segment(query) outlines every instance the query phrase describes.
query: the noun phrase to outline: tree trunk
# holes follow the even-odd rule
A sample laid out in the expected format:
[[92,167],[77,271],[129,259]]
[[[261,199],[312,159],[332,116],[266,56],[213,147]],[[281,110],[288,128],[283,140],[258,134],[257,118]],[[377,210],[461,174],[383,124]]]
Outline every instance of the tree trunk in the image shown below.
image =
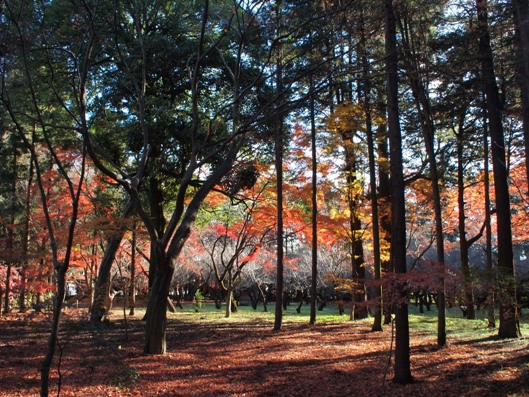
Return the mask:
[[492,160],[494,176],[497,220],[497,233],[499,284],[500,313],[499,337],[506,338],[516,338],[521,336],[519,326],[515,279],[511,223],[509,190],[504,137],[501,114],[502,109],[494,68],[493,56],[490,41],[490,37],[488,29],[487,0],[476,0],[478,19],[479,45],[485,97],[491,142]]
[[[388,133],[390,144],[390,164],[392,192],[391,197],[392,224],[391,231],[391,262],[393,267],[398,275],[403,275],[407,272],[406,255],[406,231],[404,186],[402,152],[402,142],[399,119],[398,96],[398,58],[396,38],[396,26],[394,10],[392,0],[384,0],[386,62],[387,96]],[[410,364],[409,327],[407,297],[407,293],[404,280],[400,280],[398,294],[399,298],[396,303],[395,370],[394,382],[407,385],[413,381]]]
[[130,296],[130,308],[129,315],[133,316],[135,313],[135,294],[136,290],[135,279],[136,268],[135,270],[136,254],[136,229],[134,224],[133,226],[131,244],[131,251],[130,274],[130,288],[129,292]]
[[[22,246],[22,252],[24,260],[21,271],[21,281],[22,283],[20,295],[20,309],[23,313],[27,310],[26,303],[27,290],[26,283],[26,275],[27,261],[29,250],[29,236],[30,218],[32,197],[31,192],[31,187],[33,183],[34,172],[34,168],[33,162],[30,162],[29,167],[25,201],[25,217],[23,225]],[[31,143],[34,141],[34,136],[32,135]]]
[[512,0],[512,4],[514,13],[515,33],[515,40],[517,59],[516,77],[520,87],[522,107],[523,133],[524,133],[526,169],[528,188],[529,191],[529,0]]
[[[96,323],[101,321],[103,317],[107,314],[111,304],[110,291],[111,271],[114,260],[126,230],[123,224],[116,233],[116,234],[109,237],[105,248],[105,252],[100,264],[98,277],[94,291],[94,302],[92,308],[90,320],[91,323]],[[121,217],[121,220],[128,219],[133,212],[134,207],[132,202],[130,199],[126,205]]]
[[[391,211],[390,207],[391,197],[391,183],[389,173],[389,167],[383,166],[379,166],[378,179],[379,177],[378,201],[380,212],[380,217],[381,241],[385,242],[384,247],[381,245],[380,250],[388,250],[391,244]],[[392,306],[392,300],[389,295],[390,288],[384,288],[384,284],[382,279],[382,297],[383,323],[387,325],[391,324]],[[378,152],[379,158],[388,159],[389,157],[386,127],[383,125],[378,128],[377,134],[378,146]],[[382,274],[388,274],[394,271],[390,260],[381,258],[381,264]],[[384,256],[389,257],[389,255]]]
[[466,222],[464,194],[464,179],[463,148],[463,127],[462,123],[459,123],[460,127],[456,138],[457,142],[458,172],[457,170],[458,190],[459,232],[460,246],[461,268],[464,281],[464,301],[466,308],[466,319],[475,319],[475,314],[473,288],[471,276],[470,272],[468,252],[469,252],[469,245],[466,236]]
[[174,267],[171,264],[161,244],[157,244],[155,250],[155,256],[151,257],[151,261],[155,260],[156,272],[150,292],[147,308],[145,316],[146,322],[146,338],[144,348],[144,353],[149,354],[159,354],[164,355],[166,352],[166,337],[167,315],[167,300],[172,280]]
[[418,113],[418,116],[425,145],[426,152],[428,159],[434,208],[436,237],[437,261],[439,268],[439,272],[437,292],[438,296],[438,345],[443,347],[446,343],[446,320],[445,297],[445,264],[442,210],[437,162],[434,144],[435,133],[435,129],[432,111],[430,101],[426,92],[426,88],[420,79],[420,74],[423,73],[419,64],[420,61],[413,56],[418,51],[413,46],[412,41],[408,34],[414,34],[410,26],[403,26],[403,22],[399,19],[402,41],[404,49],[403,54],[403,58]]
[[226,304],[225,314],[225,318],[229,318],[231,317],[232,309],[233,289],[232,285],[231,274],[229,276],[228,282],[228,286],[226,290],[225,302]]
[[42,361],[39,369],[41,373],[40,396],[43,397],[48,397],[49,389],[49,376],[58,337],[60,320],[65,296],[66,274],[67,267],[65,264],[61,264],[56,267],[57,291],[55,298],[50,335],[48,340],[46,353]]
[[[364,20],[363,9],[360,9],[361,20],[360,27],[361,39],[360,41],[361,57],[363,72],[363,101],[366,129],[368,156],[370,184],[371,203],[372,219],[373,247],[374,276],[375,280],[374,290],[375,292],[375,310],[372,331],[382,331],[382,296],[381,275],[380,234],[376,178],[376,168],[373,132],[371,104],[371,87],[369,75],[370,72],[365,45],[366,37],[364,26],[365,24]],[[343,312],[343,301],[342,304],[342,310]]]
[[[281,110],[281,103],[278,103],[277,120],[275,132],[275,165],[277,177],[277,245],[276,294],[275,317],[273,331],[281,331],[283,312],[284,266],[283,262],[284,258],[284,253],[283,212],[283,140],[283,116]],[[278,46],[277,68],[276,72],[277,76],[277,92],[280,96],[283,90],[282,81],[282,50],[280,40]],[[282,21],[280,16],[281,10],[281,0],[277,0],[276,8],[277,10],[277,34],[280,38],[282,27]]]
[[317,158],[316,135],[315,112],[315,108],[313,90],[313,81],[311,77],[310,84],[311,95],[310,102],[311,136],[312,178],[312,215],[311,219],[312,225],[312,245],[311,258],[312,262],[311,271],[311,290],[310,313],[310,317],[309,324],[313,325],[316,323],[317,289],[318,263],[317,252],[318,254],[318,232],[317,221],[318,215],[317,192]]
[[[4,307],[4,312],[5,314],[10,313],[11,310],[10,301],[11,285],[10,287],[11,280],[12,266],[11,262],[8,262],[7,265],[6,271],[5,286]],[[1,302],[0,304],[0,311],[1,309]]]
[[484,174],[485,216],[486,238],[486,248],[487,290],[487,310],[488,328],[495,328],[496,324],[495,319],[495,299],[496,281],[494,275],[494,267],[492,257],[492,238],[491,215],[490,184],[489,175],[489,155],[488,132],[488,125],[485,116],[484,121],[484,137],[483,141],[484,151]]

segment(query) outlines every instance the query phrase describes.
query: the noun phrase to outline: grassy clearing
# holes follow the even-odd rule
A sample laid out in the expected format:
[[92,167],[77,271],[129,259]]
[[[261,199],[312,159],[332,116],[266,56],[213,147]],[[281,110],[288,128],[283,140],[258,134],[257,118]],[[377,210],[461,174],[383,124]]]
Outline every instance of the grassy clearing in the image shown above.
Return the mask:
[[[194,304],[186,303],[183,310],[178,308],[175,313],[168,313],[169,320],[173,320],[198,324],[211,322],[218,323],[245,323],[249,322],[274,325],[275,305],[272,303],[268,305],[268,311],[264,312],[261,304],[255,311],[251,306],[240,306],[237,313],[233,313],[230,318],[225,318],[225,308],[216,309],[213,303],[206,303],[196,312]],[[468,320],[462,317],[461,311],[456,308],[447,308],[446,327],[448,340],[453,339],[477,339],[494,338],[497,334],[497,328],[488,328],[486,314],[482,311],[477,311],[477,320]],[[410,337],[437,338],[437,311],[434,305],[431,310],[421,314],[416,306],[410,304],[409,311]],[[317,311],[316,323],[345,322],[350,322],[350,315],[348,311],[343,315],[339,315],[337,306],[330,303],[321,311]],[[293,323],[309,323],[310,315],[310,305],[302,305],[300,313],[295,312],[297,305],[293,304],[283,311],[283,323],[287,325]],[[525,313],[520,316],[520,325],[523,338],[529,337],[529,314]],[[117,319],[123,316],[123,309],[114,308],[112,318]],[[359,325],[370,326],[373,320],[372,317],[355,322]],[[142,318],[146,310],[141,307],[136,310],[135,318]]]

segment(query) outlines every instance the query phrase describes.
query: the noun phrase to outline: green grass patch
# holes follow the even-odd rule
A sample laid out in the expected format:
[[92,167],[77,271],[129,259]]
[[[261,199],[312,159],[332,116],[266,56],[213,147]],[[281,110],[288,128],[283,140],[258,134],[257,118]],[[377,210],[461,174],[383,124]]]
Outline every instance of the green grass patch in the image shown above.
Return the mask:
[[[275,304],[269,304],[267,313],[263,311],[263,306],[259,305],[255,311],[251,306],[243,305],[239,306],[238,312],[232,314],[230,318],[225,318],[225,306],[218,310],[213,303],[207,302],[196,312],[196,306],[191,303],[186,303],[182,309],[178,308],[175,313],[168,312],[169,320],[183,321],[197,324],[210,322],[225,323],[237,323],[254,322],[273,325],[275,312]],[[477,320],[468,320],[462,317],[462,312],[456,308],[447,308],[446,313],[446,330],[448,339],[482,339],[495,337],[498,332],[497,328],[489,328],[485,312],[477,311]],[[410,335],[435,339],[437,335],[437,308],[433,305],[431,310],[420,314],[418,308],[413,305],[409,305],[409,317]],[[337,322],[350,322],[350,314],[348,310],[342,315],[339,314],[337,306],[329,302],[324,309],[316,312],[316,323]],[[299,313],[296,312],[297,304],[293,304],[283,311],[283,320],[284,324],[293,323],[309,323],[310,315],[310,305],[303,305]],[[520,318],[520,325],[523,338],[529,336],[529,314],[521,313]],[[371,326],[373,317],[355,322],[361,325]],[[135,318],[142,318],[146,309],[141,307],[136,309]],[[122,310],[116,308],[113,315],[114,320],[123,316]],[[496,312],[496,326],[499,322]],[[383,327],[387,329],[391,326],[387,325]]]

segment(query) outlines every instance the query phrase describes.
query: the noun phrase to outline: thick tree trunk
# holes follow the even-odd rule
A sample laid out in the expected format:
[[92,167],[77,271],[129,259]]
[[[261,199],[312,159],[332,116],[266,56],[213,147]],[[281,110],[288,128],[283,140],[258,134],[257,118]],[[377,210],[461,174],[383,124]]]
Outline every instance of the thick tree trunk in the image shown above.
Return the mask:
[[[392,265],[398,275],[403,275],[407,272],[406,255],[406,236],[405,203],[402,153],[402,142],[399,119],[398,96],[398,57],[396,39],[396,26],[394,10],[392,0],[384,0],[386,61],[387,96],[388,132],[390,144],[390,163],[392,192],[391,199],[392,222],[391,235],[391,259]],[[407,384],[413,382],[410,363],[409,328],[407,297],[407,293],[404,280],[400,280],[400,284],[398,293],[399,299],[396,303],[395,370],[394,383]]]
[[174,268],[167,257],[163,247],[157,243],[155,251],[155,256],[151,257],[151,261],[155,260],[156,272],[150,292],[145,318],[146,320],[146,338],[144,348],[145,354],[160,354],[164,355],[166,352],[166,337],[167,315],[167,301],[173,276]]
[[495,75],[493,58],[488,29],[487,0],[476,0],[477,11],[478,15],[479,44],[487,112],[491,142],[492,160],[494,176],[497,220],[497,233],[499,284],[500,316],[499,337],[508,338],[515,338],[520,337],[514,268],[509,189],[504,137],[501,113],[502,109]]

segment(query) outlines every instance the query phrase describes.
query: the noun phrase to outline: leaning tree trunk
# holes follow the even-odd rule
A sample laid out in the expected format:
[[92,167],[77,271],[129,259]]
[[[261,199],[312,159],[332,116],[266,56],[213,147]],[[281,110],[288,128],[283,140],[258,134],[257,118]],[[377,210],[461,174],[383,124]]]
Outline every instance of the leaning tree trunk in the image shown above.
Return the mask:
[[493,166],[495,190],[497,219],[497,235],[499,283],[500,315],[499,337],[508,338],[515,338],[520,337],[514,268],[509,189],[508,182],[508,174],[506,162],[505,143],[501,115],[502,107],[495,75],[493,57],[488,28],[487,0],[476,0],[478,19],[479,46],[486,104],[487,114],[489,122],[489,132],[491,139],[492,162]]
[[[126,230],[123,224],[117,232],[108,239],[107,244],[105,248],[105,252],[100,264],[98,277],[94,291],[94,300],[91,313],[90,322],[93,323],[97,323],[101,321],[104,316],[109,312],[112,299],[110,293],[111,271],[114,260]],[[132,213],[134,208],[132,200],[129,200],[126,205],[121,217],[121,221],[129,218]]]

